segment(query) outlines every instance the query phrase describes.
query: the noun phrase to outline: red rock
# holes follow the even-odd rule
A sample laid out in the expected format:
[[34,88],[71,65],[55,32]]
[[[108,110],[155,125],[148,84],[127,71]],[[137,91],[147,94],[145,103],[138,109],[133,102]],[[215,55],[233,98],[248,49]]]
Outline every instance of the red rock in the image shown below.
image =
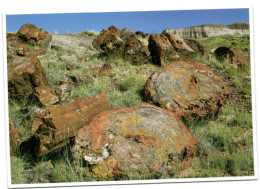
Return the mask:
[[148,50],[138,39],[136,35],[130,30],[126,28],[125,27],[122,31],[118,29],[113,26],[111,26],[111,27],[107,29],[103,29],[101,33],[99,35],[96,40],[93,41],[93,46],[97,49],[101,49],[107,54],[105,55],[116,57],[121,57],[125,60],[132,62],[134,64],[142,64],[147,62],[150,58]]
[[192,48],[188,46],[185,42],[178,34],[174,34],[170,32],[166,32],[162,34],[165,35],[168,39],[172,45],[172,47],[174,47],[176,51],[180,51],[184,50],[188,51],[192,53],[194,52]]
[[73,154],[75,165],[82,159],[83,164],[92,165],[87,168],[81,167],[86,174],[98,180],[111,180],[123,178],[132,179],[140,179],[144,174],[147,179],[156,178],[160,175],[174,174],[174,168],[180,167],[190,161],[195,151],[196,141],[192,133],[188,130],[180,119],[173,113],[167,110],[143,102],[141,105],[125,108],[121,108],[116,110],[106,111],[95,117],[92,122],[82,128],[78,131],[73,149]]
[[214,56],[215,56],[217,60],[227,62],[225,63],[229,63],[237,65],[242,68],[243,66],[244,68],[247,62],[247,58],[240,52],[234,49],[234,47],[218,47],[214,52]]
[[51,40],[52,40],[52,35],[48,32],[44,30],[41,28],[36,27],[35,25],[30,24],[26,24],[22,26],[17,33],[17,34],[21,40],[25,43],[34,45],[38,45],[45,49],[49,48]]
[[225,102],[226,98],[229,96],[230,92],[228,88],[223,81],[219,77],[214,75],[210,68],[201,63],[195,62],[189,62],[175,61],[167,66],[152,74],[148,80],[145,89],[145,101],[156,104],[173,112],[176,112],[177,115],[185,116],[186,115],[194,114],[202,116],[216,114],[220,111],[222,106]]
[[161,66],[165,66],[169,64],[171,62],[175,60],[188,60],[192,59],[196,55],[191,47],[187,45],[183,39],[176,34],[173,34],[169,32],[165,32],[162,34],[151,34],[149,38],[149,43],[148,47],[154,63],[159,65]]
[[40,61],[38,60],[36,56],[16,56],[12,61],[8,63],[8,90],[9,98],[15,99],[21,101],[28,101],[29,97],[34,93],[34,88],[37,87],[44,86],[48,86],[48,82],[47,80],[45,71],[41,65]]
[[173,48],[171,43],[165,35],[155,34],[151,34],[148,40],[149,42],[148,48],[150,52],[151,58],[152,56],[152,61],[156,64],[160,66],[164,66],[168,64],[170,62],[180,57],[179,56],[178,54],[177,54],[175,49]]
[[57,103],[59,100],[57,96],[53,94],[52,89],[51,91],[50,87],[46,86],[39,86],[41,87],[37,87],[35,88],[35,92],[34,94],[35,100],[39,107],[47,106]]
[[35,135],[37,142],[33,144],[35,155],[41,156],[48,153],[59,149],[69,142],[75,135],[78,129],[82,127],[92,121],[93,117],[104,111],[111,109],[109,102],[105,98],[103,93],[94,97],[79,99],[69,104],[63,105],[53,105],[49,106],[43,110],[35,113],[30,116],[32,121],[32,128],[35,133]]
[[203,58],[209,59],[209,53],[204,49],[203,45],[202,45],[197,41],[193,39],[186,39],[184,40],[189,47],[194,51],[194,55],[198,57],[205,57]]
[[14,124],[12,123],[10,123],[9,126],[9,134],[10,150],[10,154],[13,155],[14,155],[17,148],[19,148],[19,146],[20,146],[22,142],[17,130]]

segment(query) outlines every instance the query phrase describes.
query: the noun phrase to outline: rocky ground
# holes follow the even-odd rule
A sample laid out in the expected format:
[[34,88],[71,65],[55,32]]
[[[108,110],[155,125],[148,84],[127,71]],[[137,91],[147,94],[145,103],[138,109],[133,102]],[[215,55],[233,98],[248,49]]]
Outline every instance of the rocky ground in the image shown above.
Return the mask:
[[178,36],[168,32],[150,35],[139,31],[135,33],[126,28],[122,30],[112,26],[97,34],[86,31],[78,34],[51,34],[33,25],[24,25],[16,34],[7,34],[8,64],[8,74],[11,162],[12,183],[72,182],[106,180],[210,177],[239,176],[246,176],[254,174],[252,127],[251,81],[248,37],[236,38],[226,36],[196,41],[192,39],[183,39]]

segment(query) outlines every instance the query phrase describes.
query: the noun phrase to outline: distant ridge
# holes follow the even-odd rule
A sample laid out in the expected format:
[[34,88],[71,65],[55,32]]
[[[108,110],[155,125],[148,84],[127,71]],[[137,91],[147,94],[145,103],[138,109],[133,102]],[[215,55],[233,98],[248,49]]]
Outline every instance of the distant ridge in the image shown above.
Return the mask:
[[249,23],[241,22],[237,22],[229,25],[223,25],[215,23],[189,27],[185,28],[178,29],[174,29],[168,28],[163,31],[163,33],[166,32],[171,32],[171,33],[180,35],[180,37],[185,38],[201,38],[218,36],[223,35],[227,35],[240,36],[249,35]]

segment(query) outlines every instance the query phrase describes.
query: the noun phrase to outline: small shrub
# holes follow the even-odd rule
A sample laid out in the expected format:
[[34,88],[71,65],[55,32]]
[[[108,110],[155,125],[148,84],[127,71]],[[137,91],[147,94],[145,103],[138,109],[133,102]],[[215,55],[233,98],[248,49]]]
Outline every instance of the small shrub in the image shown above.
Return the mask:
[[84,31],[83,33],[89,36],[93,36],[96,37],[100,34],[98,32],[92,31]]

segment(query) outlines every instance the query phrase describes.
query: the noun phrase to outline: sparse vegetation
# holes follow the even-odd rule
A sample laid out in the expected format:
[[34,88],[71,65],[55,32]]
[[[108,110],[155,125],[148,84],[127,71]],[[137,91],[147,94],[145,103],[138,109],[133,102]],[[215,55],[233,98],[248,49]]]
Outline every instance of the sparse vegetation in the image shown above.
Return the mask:
[[83,33],[89,36],[93,36],[96,37],[100,34],[98,32],[94,31],[84,31]]
[[[241,103],[231,97],[218,117],[210,120],[202,120],[199,122],[187,122],[186,125],[194,135],[198,143],[197,152],[190,166],[185,169],[180,171],[174,178],[190,178],[213,177],[240,176],[254,175],[252,124],[251,104]],[[90,97],[99,94],[101,90],[106,90],[106,97],[113,109],[132,106],[139,104],[143,101],[143,89],[146,82],[150,75],[155,71],[159,69],[159,67],[151,63],[136,66],[119,58],[105,57],[97,55],[85,54],[79,54],[76,52],[52,49],[44,56],[40,57],[41,62],[46,72],[49,84],[53,87],[66,79],[65,76],[68,73],[75,77],[84,76],[84,80],[80,82],[72,82],[71,96]],[[79,182],[89,180],[91,178],[84,177],[82,173],[77,171],[72,163],[71,153],[68,145],[55,155],[56,157],[45,156],[37,161],[31,163],[26,154],[17,153],[16,157],[11,157],[11,169],[12,183],[53,182]],[[250,76],[250,65],[243,69],[239,68],[235,65],[220,62],[213,58],[209,60],[201,58],[197,61],[203,62],[214,69],[220,74],[228,74],[231,78],[224,82],[231,82],[230,86],[233,91],[251,96],[251,88],[245,78]],[[16,124],[19,132],[24,140],[31,135],[31,126],[29,123],[21,124],[28,114],[36,109],[34,105],[27,106],[9,101],[9,119]],[[249,49],[249,38],[236,38],[223,36],[200,41],[207,48],[217,46],[228,46],[233,45],[242,50]],[[91,68],[100,68],[107,62],[111,63],[113,70],[109,73],[99,75],[91,72]],[[98,33],[91,31],[85,31],[84,34],[96,37]],[[39,47],[28,45],[29,49],[38,49]],[[147,46],[147,40],[140,41]],[[48,162],[49,167],[40,164]],[[80,61],[85,57],[87,61]],[[30,175],[34,175],[32,180]],[[145,174],[142,179],[146,178]]]

